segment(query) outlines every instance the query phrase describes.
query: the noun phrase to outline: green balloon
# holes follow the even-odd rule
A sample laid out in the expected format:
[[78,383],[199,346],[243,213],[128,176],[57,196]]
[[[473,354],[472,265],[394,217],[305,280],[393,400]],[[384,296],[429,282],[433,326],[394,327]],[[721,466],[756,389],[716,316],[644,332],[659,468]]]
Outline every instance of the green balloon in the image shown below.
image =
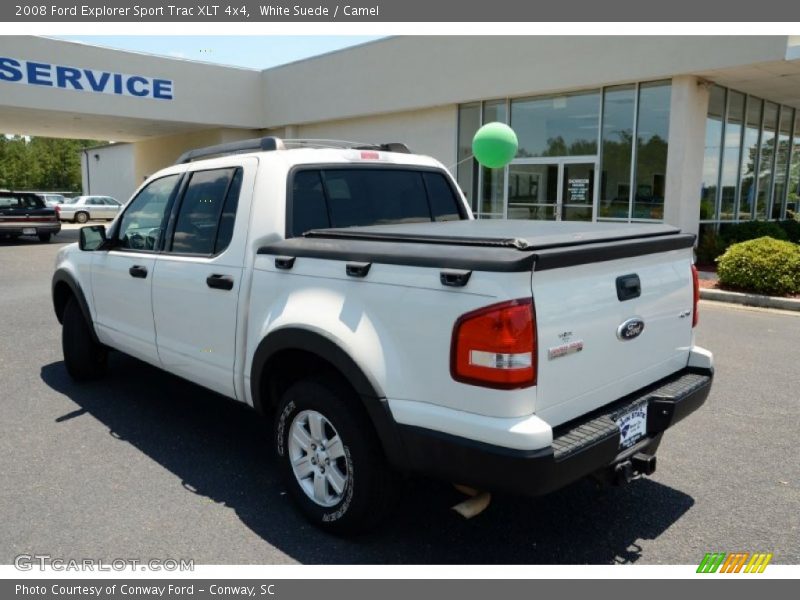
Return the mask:
[[516,134],[509,126],[499,122],[493,122],[483,125],[476,133],[472,142],[473,155],[481,165],[490,168],[500,168],[505,166],[515,157],[518,147],[518,140]]

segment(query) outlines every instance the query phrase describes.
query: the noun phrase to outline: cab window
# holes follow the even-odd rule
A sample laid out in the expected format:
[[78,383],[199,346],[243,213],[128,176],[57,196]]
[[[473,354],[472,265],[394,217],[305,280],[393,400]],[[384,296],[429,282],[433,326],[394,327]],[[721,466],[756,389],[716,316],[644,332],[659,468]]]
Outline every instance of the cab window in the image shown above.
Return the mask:
[[166,176],[153,181],[140,191],[138,195],[131,201],[121,220],[118,234],[116,247],[123,249],[152,251],[158,249],[164,230],[166,211],[180,175],[176,174]]
[[212,255],[223,251],[230,241],[241,182],[241,169],[228,168],[192,172],[180,205],[170,248],[171,252],[185,254]]

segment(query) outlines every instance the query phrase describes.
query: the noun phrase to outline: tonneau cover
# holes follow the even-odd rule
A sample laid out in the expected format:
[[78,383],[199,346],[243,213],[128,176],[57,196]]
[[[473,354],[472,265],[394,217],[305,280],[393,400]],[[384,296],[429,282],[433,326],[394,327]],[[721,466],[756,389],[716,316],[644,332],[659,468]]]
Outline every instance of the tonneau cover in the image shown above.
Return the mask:
[[538,271],[692,247],[695,237],[671,226],[658,224],[596,223],[501,220],[471,220],[466,221],[380,225],[339,229],[311,230],[303,236],[269,244],[258,249],[258,253],[280,256],[317,258],[473,270],[514,272],[533,269]]
[[425,243],[497,247],[511,247],[521,250],[538,250],[595,243],[639,239],[679,234],[681,230],[670,225],[642,223],[567,222],[520,220],[464,220],[462,221],[413,223],[313,230],[306,233],[304,237],[317,238]]

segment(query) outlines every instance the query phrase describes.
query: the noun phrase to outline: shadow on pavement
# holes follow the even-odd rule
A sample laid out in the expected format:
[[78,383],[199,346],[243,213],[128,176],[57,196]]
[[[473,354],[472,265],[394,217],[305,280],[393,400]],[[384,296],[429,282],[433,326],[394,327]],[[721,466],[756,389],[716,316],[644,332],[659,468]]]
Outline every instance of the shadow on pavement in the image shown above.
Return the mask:
[[[690,496],[648,479],[637,480],[625,488],[598,488],[586,480],[544,498],[532,499],[495,495],[488,510],[473,520],[465,521],[448,508],[464,498],[447,484],[410,477],[395,514],[376,532],[351,540],[336,538],[313,529],[295,511],[280,482],[269,442],[270,424],[253,411],[125,355],[112,352],[109,377],[99,382],[78,385],[71,381],[61,361],[41,367],[41,380],[76,403],[77,409],[55,419],[58,423],[89,414],[109,428],[111,436],[129,443],[181,479],[187,492],[205,496],[234,510],[242,522],[265,541],[302,563],[438,564],[459,563],[530,564],[577,563],[601,564],[637,562],[641,553],[638,542],[656,538],[695,504]],[[248,562],[247,555],[236,562]]]

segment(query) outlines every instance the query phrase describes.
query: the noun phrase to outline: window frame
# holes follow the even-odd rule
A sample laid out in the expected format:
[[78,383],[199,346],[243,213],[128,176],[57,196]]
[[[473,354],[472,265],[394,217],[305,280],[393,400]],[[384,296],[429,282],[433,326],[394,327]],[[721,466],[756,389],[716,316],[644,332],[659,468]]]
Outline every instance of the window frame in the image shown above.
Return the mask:
[[[418,165],[375,163],[337,163],[298,164],[292,167],[287,174],[285,228],[284,235],[285,239],[304,236],[302,234],[296,235],[292,232],[293,226],[294,198],[293,189],[295,176],[298,172],[307,171],[344,170],[361,170],[368,169],[409,171],[416,172],[421,175],[426,172],[439,174],[444,178],[454,197],[460,220],[469,219],[465,202],[457,186],[446,171],[438,167],[423,165]],[[424,177],[421,177],[423,188],[428,199],[428,189]],[[428,200],[428,211],[433,211],[429,200]],[[325,177],[320,173],[323,185],[325,185]],[[326,196],[326,209],[330,212]]]
[[[242,165],[231,165],[229,166],[195,169],[184,172],[179,185],[179,192],[171,207],[169,219],[167,223],[164,241],[161,245],[160,254],[172,256],[195,257],[211,259],[221,255],[230,247],[230,243],[223,249],[215,251],[220,225],[224,212],[225,204],[238,171],[242,172],[244,178],[244,170]],[[190,185],[194,174],[209,171],[232,171],[222,198],[222,205],[213,236],[214,242],[211,253],[197,253],[172,251],[174,236],[179,214],[184,202],[186,193]],[[239,204],[237,198],[237,206],[236,215],[238,215]],[[240,186],[240,196],[242,191]]]

